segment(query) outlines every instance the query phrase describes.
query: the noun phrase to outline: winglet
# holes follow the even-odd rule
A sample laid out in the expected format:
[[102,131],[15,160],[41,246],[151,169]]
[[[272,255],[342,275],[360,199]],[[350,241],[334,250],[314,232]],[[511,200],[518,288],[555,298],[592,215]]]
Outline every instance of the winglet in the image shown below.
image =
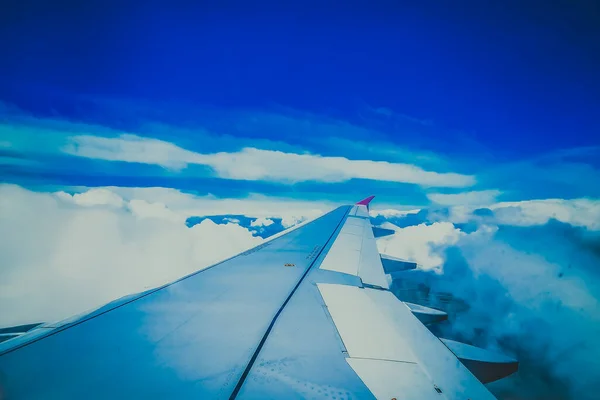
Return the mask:
[[375,196],[370,196],[356,203],[356,205],[363,205],[368,206],[371,201],[372,201]]

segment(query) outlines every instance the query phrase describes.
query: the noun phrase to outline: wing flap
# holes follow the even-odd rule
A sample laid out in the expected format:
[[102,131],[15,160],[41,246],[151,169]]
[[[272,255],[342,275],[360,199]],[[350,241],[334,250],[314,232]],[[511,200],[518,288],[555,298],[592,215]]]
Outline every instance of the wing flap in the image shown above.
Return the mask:
[[409,344],[402,338],[394,328],[394,321],[389,319],[381,310],[376,302],[369,297],[369,293],[375,289],[364,289],[353,286],[334,284],[317,284],[319,290],[350,357],[408,362],[417,362]]
[[369,219],[349,215],[346,220],[341,230],[332,247],[320,266],[321,269],[345,273],[359,276],[364,284],[384,288],[388,288],[389,286],[379,254]]
[[417,364],[391,361],[351,358],[347,358],[347,362],[371,391],[377,399],[429,400],[439,400],[444,398],[436,389],[427,376]]
[[[437,393],[446,393],[450,400],[460,394],[471,398],[482,399],[493,399],[492,395],[485,388],[456,358],[450,350],[423,325],[418,321],[409,308],[389,291],[334,284],[319,284],[318,287],[327,308],[346,348],[350,358],[368,359],[418,364],[430,379],[430,385]],[[366,383],[369,379],[359,375]],[[373,392],[376,396],[377,388]]]

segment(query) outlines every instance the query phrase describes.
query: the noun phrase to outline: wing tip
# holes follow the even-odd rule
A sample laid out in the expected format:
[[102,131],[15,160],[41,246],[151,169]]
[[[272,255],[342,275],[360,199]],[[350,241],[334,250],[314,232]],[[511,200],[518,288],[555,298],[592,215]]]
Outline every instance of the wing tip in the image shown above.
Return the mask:
[[370,196],[356,203],[355,205],[363,205],[368,206],[371,201],[372,201],[375,196],[373,195]]

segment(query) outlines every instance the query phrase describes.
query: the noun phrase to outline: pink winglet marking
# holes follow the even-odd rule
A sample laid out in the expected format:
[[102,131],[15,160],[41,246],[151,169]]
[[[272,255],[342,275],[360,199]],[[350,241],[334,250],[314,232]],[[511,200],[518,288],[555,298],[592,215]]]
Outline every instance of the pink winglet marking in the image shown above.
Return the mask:
[[363,205],[368,206],[371,201],[372,201],[375,196],[370,196],[356,203],[356,205]]

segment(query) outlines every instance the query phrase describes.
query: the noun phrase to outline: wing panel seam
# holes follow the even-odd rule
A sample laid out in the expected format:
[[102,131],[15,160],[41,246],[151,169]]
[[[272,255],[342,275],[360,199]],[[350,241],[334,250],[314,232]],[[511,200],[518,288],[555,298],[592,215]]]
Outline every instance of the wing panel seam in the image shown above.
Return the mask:
[[349,210],[347,210],[342,217],[328,239],[318,253],[292,290],[275,315],[262,338],[258,346],[235,387],[229,399],[232,400],[236,398],[253,366],[273,327],[279,316],[282,312],[310,271],[311,271],[319,257],[335,235],[340,229],[348,214]]

